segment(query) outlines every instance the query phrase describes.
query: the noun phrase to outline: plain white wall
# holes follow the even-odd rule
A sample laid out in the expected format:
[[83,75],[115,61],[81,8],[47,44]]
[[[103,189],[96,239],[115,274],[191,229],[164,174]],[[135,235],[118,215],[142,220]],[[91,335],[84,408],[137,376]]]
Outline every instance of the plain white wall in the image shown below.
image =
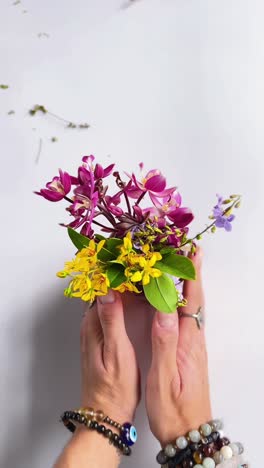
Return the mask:
[[[57,420],[63,410],[79,403],[79,365],[78,344],[81,313],[77,304],[62,297],[63,284],[54,274],[73,252],[65,232],[56,224],[66,219],[62,206],[46,203],[31,193],[41,187],[60,168],[74,170],[83,155],[93,153],[104,163],[114,161],[128,171],[143,159],[148,167],[160,167],[168,177],[169,183],[178,185],[184,197],[185,204],[192,207],[196,215],[194,229],[203,226],[218,193],[238,192],[243,194],[243,204],[231,234],[222,233],[204,238],[205,260],[204,272],[207,297],[207,330],[214,415],[225,417],[227,434],[233,439],[245,442],[253,467],[259,467],[262,459],[263,407],[263,251],[263,184],[264,34],[263,25],[264,5],[261,0],[138,0],[129,8],[120,0],[33,0],[24,0],[17,5],[1,0],[0,35],[0,82],[10,84],[9,90],[0,90],[1,220],[0,412],[1,416],[0,468],[46,468],[51,466],[69,436]],[[137,421],[141,435],[132,458],[123,462],[126,467],[153,467],[158,446],[147,429],[143,406]],[[88,121],[93,128],[80,131],[63,128],[60,123],[41,115],[30,118],[28,109],[38,103],[73,121]],[[137,312],[138,340],[148,337],[151,314]],[[39,163],[35,163],[40,136],[44,141]],[[51,136],[59,137],[57,143],[50,143]],[[51,37],[37,37],[42,32],[48,33]],[[13,108],[16,115],[6,115]]]

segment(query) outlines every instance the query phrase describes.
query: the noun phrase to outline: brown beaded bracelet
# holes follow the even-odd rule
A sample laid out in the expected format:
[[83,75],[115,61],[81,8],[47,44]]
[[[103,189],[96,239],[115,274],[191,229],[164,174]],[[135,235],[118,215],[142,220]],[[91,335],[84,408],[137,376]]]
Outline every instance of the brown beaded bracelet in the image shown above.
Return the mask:
[[124,443],[121,437],[110,429],[108,429],[103,425],[94,420],[88,419],[83,415],[76,411],[65,411],[61,417],[61,421],[62,421],[66,428],[72,432],[75,432],[76,428],[76,423],[82,424],[89,429],[94,430],[108,438],[110,443],[114,445],[123,455],[127,456],[131,456],[131,448]]
[[91,420],[99,422],[103,422],[119,430],[120,436],[123,441],[126,445],[130,446],[134,445],[137,440],[137,431],[135,427],[131,423],[127,422],[121,424],[115,421],[108,416],[104,414],[103,410],[94,410],[94,408],[88,407],[89,408],[84,407],[78,409],[74,411],[82,416],[84,416],[87,420]]
[[94,410],[94,408],[88,407],[84,407],[82,408],[76,409],[75,412],[81,415],[86,417],[89,420],[94,420],[98,422],[104,422],[116,428],[121,431],[123,426],[119,423],[113,420],[108,416],[106,416],[102,410]]

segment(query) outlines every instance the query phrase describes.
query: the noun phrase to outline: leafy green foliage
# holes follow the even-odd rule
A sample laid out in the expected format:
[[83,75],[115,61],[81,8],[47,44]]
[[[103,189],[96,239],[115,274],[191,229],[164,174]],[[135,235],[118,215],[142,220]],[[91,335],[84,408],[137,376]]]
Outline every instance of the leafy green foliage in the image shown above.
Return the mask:
[[151,278],[149,284],[143,286],[144,292],[146,297],[149,302],[153,307],[161,312],[168,313],[172,313],[176,311],[178,300],[178,292],[172,279],[168,275],[164,274],[157,278]]
[[107,270],[107,275],[109,279],[110,283],[110,287],[113,288],[120,286],[121,284],[127,280],[127,279],[124,273],[124,267],[120,266],[122,265],[112,264]]
[[71,240],[74,245],[78,250],[79,251],[88,246],[90,241],[90,239],[83,235],[78,233],[78,232],[71,228],[68,228],[68,234]]
[[106,241],[103,247],[99,253],[98,254],[98,259],[104,262],[108,262],[116,259],[120,253],[120,251],[117,247],[122,244],[122,240],[121,239],[113,238],[108,238],[110,239],[106,239]]
[[188,280],[194,280],[196,276],[195,268],[192,261],[187,257],[182,256],[175,253],[173,253],[164,256],[161,261],[157,262],[154,266],[159,269],[163,272],[167,273],[176,277]]

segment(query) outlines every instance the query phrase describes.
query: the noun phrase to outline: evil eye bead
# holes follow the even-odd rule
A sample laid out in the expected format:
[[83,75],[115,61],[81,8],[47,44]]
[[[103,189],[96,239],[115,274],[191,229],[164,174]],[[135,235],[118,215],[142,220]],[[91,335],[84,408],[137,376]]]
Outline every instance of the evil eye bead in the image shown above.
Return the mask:
[[134,445],[137,440],[137,432],[136,428],[129,423],[125,423],[122,427],[121,436],[122,441],[127,445],[130,446]]

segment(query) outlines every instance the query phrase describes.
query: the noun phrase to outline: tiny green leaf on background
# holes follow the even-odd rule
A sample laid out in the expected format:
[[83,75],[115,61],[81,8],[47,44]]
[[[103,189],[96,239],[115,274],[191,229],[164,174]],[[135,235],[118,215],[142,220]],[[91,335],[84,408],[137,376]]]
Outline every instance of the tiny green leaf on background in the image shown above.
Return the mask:
[[127,280],[126,276],[124,274],[124,269],[121,265],[113,264],[107,270],[107,275],[109,279],[110,283],[110,287],[113,288],[117,287]]
[[195,268],[192,261],[187,257],[185,257],[174,253],[163,257],[163,259],[155,264],[155,267],[166,273],[170,274],[176,277],[188,280],[195,280],[196,276]]
[[153,307],[161,312],[167,313],[171,313],[175,312],[177,308],[178,298],[178,292],[172,279],[168,275],[164,274],[157,278],[151,278],[149,284],[143,286],[144,292],[146,297],[149,302]]
[[84,236],[71,228],[68,228],[68,234],[72,242],[77,249],[80,250],[88,246],[90,241],[90,239]]

